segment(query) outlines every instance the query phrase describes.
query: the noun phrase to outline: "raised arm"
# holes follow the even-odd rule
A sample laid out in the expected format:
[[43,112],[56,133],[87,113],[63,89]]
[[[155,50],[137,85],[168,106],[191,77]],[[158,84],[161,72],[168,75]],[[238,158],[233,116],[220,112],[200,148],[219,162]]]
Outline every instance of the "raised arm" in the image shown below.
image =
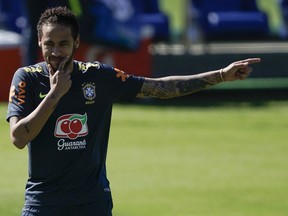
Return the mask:
[[57,105],[62,96],[67,92],[71,85],[70,75],[71,71],[71,68],[63,68],[68,59],[66,56],[62,61],[57,71],[54,71],[50,65],[48,65],[50,76],[50,84],[51,88],[46,96],[34,111],[27,116],[23,118],[20,116],[12,116],[9,121],[10,123],[10,137],[12,142],[16,147],[20,149],[24,148],[27,144],[37,136],[42,129],[45,124]]
[[146,97],[150,97],[164,99],[188,95],[195,92],[215,85],[221,82],[227,81],[242,80],[247,78],[252,70],[250,64],[261,62],[261,58],[251,58],[249,59],[243,60],[232,63],[226,67],[219,70],[212,71],[198,74],[194,75],[180,76],[170,76],[159,78],[146,78],[140,91],[137,97],[141,98]]

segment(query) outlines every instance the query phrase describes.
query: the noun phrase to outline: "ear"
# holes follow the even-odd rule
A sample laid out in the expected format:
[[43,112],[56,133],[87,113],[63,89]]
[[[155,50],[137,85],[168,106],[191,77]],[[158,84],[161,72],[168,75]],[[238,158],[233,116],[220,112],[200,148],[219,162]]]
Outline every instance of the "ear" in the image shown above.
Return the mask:
[[40,40],[38,40],[38,46],[41,47],[42,45]]
[[79,48],[80,44],[80,36],[78,35],[74,43],[75,43],[75,47],[76,49]]

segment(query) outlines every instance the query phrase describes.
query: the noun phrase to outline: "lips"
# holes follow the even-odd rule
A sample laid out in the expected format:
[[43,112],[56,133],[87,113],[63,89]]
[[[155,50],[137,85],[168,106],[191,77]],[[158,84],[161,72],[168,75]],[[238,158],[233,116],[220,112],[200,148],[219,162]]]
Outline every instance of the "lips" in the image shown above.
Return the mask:
[[61,57],[50,57],[49,60],[50,63],[55,63],[60,64],[60,62],[64,59]]
[[51,65],[54,70],[57,70],[60,64],[63,59],[62,57],[50,57],[48,61],[50,65]]

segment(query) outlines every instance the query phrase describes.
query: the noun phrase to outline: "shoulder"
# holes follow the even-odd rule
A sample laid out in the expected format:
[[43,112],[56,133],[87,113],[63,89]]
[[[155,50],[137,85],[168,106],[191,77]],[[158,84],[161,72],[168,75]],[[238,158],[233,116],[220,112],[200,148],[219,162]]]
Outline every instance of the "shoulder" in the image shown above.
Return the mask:
[[46,65],[45,67],[45,62],[41,62],[34,65],[25,66],[21,67],[16,70],[15,75],[20,77],[37,76],[41,75],[43,76],[47,76],[48,78],[48,73]]
[[74,65],[77,69],[78,70],[82,72],[83,73],[88,73],[90,72],[103,70],[107,69],[111,69],[113,67],[110,67],[101,63],[97,61],[92,62],[88,62],[76,61],[75,59],[74,64]]
[[78,71],[79,71],[83,74],[91,75],[104,78],[116,78],[120,79],[124,81],[129,77],[129,75],[123,71],[112,66],[98,62],[99,61],[92,62],[88,62],[74,61],[76,67]]

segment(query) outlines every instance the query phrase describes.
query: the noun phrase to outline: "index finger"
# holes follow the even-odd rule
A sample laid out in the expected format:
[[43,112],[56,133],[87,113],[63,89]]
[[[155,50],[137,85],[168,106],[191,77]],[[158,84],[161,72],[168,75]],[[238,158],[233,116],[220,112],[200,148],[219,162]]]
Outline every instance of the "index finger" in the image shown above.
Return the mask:
[[236,62],[239,63],[243,63],[252,64],[261,62],[261,58],[250,58]]
[[65,65],[69,58],[68,56],[67,56],[63,58],[59,65],[58,70],[60,73],[65,71],[64,70]]

